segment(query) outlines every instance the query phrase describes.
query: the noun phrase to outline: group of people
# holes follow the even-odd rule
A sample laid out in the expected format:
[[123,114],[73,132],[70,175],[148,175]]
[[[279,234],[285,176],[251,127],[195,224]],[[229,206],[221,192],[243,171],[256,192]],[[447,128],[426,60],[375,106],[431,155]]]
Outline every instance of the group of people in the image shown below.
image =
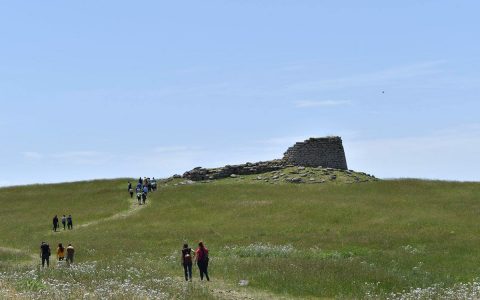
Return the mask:
[[[61,219],[61,222],[63,226],[63,229],[66,230],[66,226],[69,230],[72,229],[73,229],[73,222],[71,214],[70,216],[69,214],[67,218],[66,215],[63,215]],[[56,214],[53,219],[53,231],[55,232],[60,228],[59,223],[59,219]]]
[[[185,281],[192,281],[192,269],[193,263],[196,263],[198,267],[202,282],[205,277],[208,282],[210,279],[208,274],[209,252],[202,241],[198,243],[198,248],[194,251],[185,243],[181,251],[181,260],[184,271]],[[146,177],[143,179],[140,177],[136,186],[137,198],[139,204],[145,204],[148,193],[156,190],[157,186],[155,178],[151,179]],[[64,261],[66,256],[66,261],[68,265],[73,264],[75,250],[71,243],[65,248],[62,243],[59,243],[57,249],[57,261]],[[45,242],[42,242],[40,248],[40,256],[42,263],[42,267],[44,267],[46,262],[48,268],[49,265],[51,252],[49,244]],[[71,214],[67,216],[63,215],[61,221],[64,229],[73,229],[73,223]],[[53,231],[56,232],[59,227],[59,219],[56,214],[53,219]],[[128,182],[128,188],[131,198],[133,198],[133,191],[131,182]]]
[[209,281],[208,268],[209,259],[208,250],[204,245],[203,242],[199,242],[198,247],[193,254],[194,254],[194,258],[192,258],[192,249],[188,247],[188,244],[184,244],[182,251],[181,249],[182,256],[181,256],[185,279],[187,281],[192,281],[192,273],[193,259],[197,265],[199,269],[200,275],[200,279],[203,281],[204,276],[208,282]]
[[[57,260],[60,261],[64,261],[65,259],[65,253],[66,255],[66,261],[68,265],[73,264],[75,250],[71,243],[65,248],[62,243],[59,243],[57,249]],[[42,264],[42,267],[45,267],[45,262],[47,265],[47,267],[49,267],[51,252],[51,250],[49,244],[43,241],[41,244],[40,249],[40,256]]]
[[[149,192],[156,191],[157,187],[157,183],[155,178],[151,179],[146,177],[143,179],[140,177],[137,183],[136,188],[136,194],[137,200],[139,205],[145,204],[147,199],[147,196]],[[130,197],[133,198],[133,193],[134,195],[132,184],[129,180],[128,185],[128,192],[130,193]]]

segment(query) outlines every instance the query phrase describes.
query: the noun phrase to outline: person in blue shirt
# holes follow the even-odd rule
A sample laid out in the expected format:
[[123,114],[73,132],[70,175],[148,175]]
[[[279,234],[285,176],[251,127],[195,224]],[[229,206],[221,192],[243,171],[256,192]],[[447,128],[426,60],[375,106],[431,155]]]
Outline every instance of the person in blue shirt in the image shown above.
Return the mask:
[[148,191],[148,187],[146,186],[144,186],[142,196],[143,204],[145,204],[147,197]]

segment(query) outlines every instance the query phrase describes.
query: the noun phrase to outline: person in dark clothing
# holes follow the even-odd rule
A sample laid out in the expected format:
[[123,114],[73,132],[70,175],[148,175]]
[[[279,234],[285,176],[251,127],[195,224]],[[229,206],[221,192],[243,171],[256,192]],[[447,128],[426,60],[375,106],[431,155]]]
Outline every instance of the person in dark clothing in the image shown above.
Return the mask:
[[67,216],[63,215],[61,220],[64,230],[66,229],[66,217]]
[[73,244],[69,244],[67,248],[66,249],[67,253],[67,257],[66,260],[68,265],[72,264],[74,259],[74,254],[75,250],[73,246],[71,245]]
[[208,281],[209,281],[208,270],[208,261],[209,263],[208,249],[204,246],[203,242],[199,242],[199,246],[195,252],[195,260],[199,269],[200,273],[200,278],[203,282],[203,277],[205,276],[207,280]]
[[59,220],[56,214],[53,219],[53,231],[55,231],[56,233],[58,226]]
[[132,188],[130,188],[129,191],[131,198],[133,198],[133,195],[134,193]]
[[126,190],[130,191],[132,189],[132,185],[130,181],[128,181],[128,189]]
[[192,249],[188,247],[188,243],[183,245],[182,254],[182,266],[183,264],[184,270],[185,280],[188,281],[188,280],[192,281]]
[[149,177],[148,176],[146,180],[146,185],[149,193],[150,191],[151,193],[151,181]]
[[67,218],[67,225],[68,229],[73,229],[73,222],[72,217],[70,214]]
[[136,194],[137,200],[139,205],[141,205],[142,192],[141,191],[138,187],[136,190]]
[[51,251],[49,246],[46,242],[42,242],[40,248],[40,256],[42,263],[42,267],[46,266],[45,265],[45,261],[47,263],[47,267],[49,267],[49,258],[51,254]]
[[157,183],[155,178],[153,176],[151,183],[152,187],[152,191],[156,191],[157,189]]

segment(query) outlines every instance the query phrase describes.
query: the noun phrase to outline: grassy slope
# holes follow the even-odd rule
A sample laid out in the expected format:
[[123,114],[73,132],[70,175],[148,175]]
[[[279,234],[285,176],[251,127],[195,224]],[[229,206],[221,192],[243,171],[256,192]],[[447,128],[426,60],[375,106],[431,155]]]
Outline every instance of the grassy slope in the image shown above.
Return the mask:
[[[480,246],[478,215],[480,211],[480,184],[409,180],[380,181],[357,184],[266,184],[262,181],[233,178],[207,184],[177,185],[180,181],[171,182],[152,196],[150,205],[125,219],[114,220],[65,233],[50,234],[51,214],[62,213],[59,208],[68,207],[78,224],[110,215],[128,207],[124,180],[106,181],[0,189],[0,246],[28,249],[36,254],[39,241],[46,239],[52,244],[71,241],[77,246],[79,262],[97,261],[104,268],[120,265],[126,268],[133,266],[141,271],[141,278],[158,278],[182,275],[177,254],[185,239],[192,244],[200,239],[206,242],[211,251],[211,272],[213,279],[221,279],[234,285],[241,279],[248,279],[250,283],[246,289],[266,290],[277,295],[287,295],[296,297],[335,296],[361,297],[374,285],[376,294],[441,283],[448,285],[474,279],[479,272]],[[17,256],[0,251],[0,257],[4,261],[25,260],[25,256]],[[192,295],[208,297],[208,292],[199,288]],[[86,284],[96,279],[86,275],[78,279]],[[169,295],[187,293],[170,286]],[[48,276],[61,276],[50,270]],[[9,269],[4,262],[1,267]]]

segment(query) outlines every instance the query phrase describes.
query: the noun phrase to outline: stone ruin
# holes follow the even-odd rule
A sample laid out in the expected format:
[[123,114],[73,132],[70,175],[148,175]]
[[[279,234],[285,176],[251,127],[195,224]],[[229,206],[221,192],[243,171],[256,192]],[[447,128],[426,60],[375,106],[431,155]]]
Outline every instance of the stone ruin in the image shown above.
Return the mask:
[[340,137],[327,137],[323,138],[311,138],[303,142],[298,142],[287,150],[284,154],[283,160],[287,163],[297,166],[314,167],[323,166],[321,167],[347,170],[347,165],[343,145]]
[[347,170],[347,166],[345,154],[341,138],[339,137],[326,137],[322,138],[311,138],[302,142],[299,142],[287,149],[282,159],[277,159],[269,161],[236,165],[229,165],[218,168],[206,168],[198,167],[184,173],[182,177],[194,181],[219,179],[239,175],[244,175],[259,174],[278,170],[286,167],[297,166],[330,168],[334,169]]

